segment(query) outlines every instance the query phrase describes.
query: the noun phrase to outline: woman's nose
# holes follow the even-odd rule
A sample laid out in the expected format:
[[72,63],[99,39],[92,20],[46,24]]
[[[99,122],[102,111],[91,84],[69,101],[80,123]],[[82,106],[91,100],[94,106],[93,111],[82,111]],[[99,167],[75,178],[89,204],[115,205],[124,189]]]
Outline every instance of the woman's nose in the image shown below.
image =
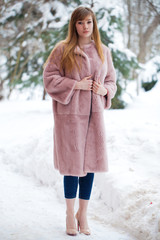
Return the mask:
[[87,29],[88,28],[87,23],[84,23],[83,27],[85,28],[83,29]]

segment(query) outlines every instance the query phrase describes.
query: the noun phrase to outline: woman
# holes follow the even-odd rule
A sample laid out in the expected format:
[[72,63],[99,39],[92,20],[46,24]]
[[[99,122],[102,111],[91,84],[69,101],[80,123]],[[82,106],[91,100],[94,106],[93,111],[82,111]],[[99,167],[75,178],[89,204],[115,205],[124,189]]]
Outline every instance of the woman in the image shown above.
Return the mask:
[[[114,96],[116,92],[116,78],[111,55],[109,48],[102,43],[97,25],[96,18],[92,10],[86,7],[78,7],[73,12],[70,20],[67,38],[56,45],[47,60],[44,67],[43,77],[45,89],[52,98],[54,121],[54,165],[64,177],[64,194],[66,202],[66,233],[69,235],[77,235],[76,220],[78,225],[78,230],[87,235],[91,234],[87,221],[87,208],[91,193],[94,176],[94,172],[104,172],[108,170],[107,161],[106,145],[105,130],[103,114],[104,109],[109,109],[111,105],[111,100]],[[75,217],[74,212],[74,207],[78,184],[79,186],[79,208]]]

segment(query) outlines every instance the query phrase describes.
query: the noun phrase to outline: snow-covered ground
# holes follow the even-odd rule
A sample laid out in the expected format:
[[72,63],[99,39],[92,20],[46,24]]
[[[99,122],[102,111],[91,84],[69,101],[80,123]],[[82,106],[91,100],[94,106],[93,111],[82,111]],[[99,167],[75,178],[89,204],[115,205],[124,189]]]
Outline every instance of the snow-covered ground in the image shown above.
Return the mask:
[[[150,92],[142,93],[139,97],[135,98],[134,102],[124,110],[110,110],[104,112],[107,140],[107,144],[109,160],[109,172],[102,174],[96,174],[94,184],[93,190],[88,212],[89,216],[89,223],[92,233],[91,237],[79,235],[74,239],[132,240],[160,240],[160,188],[159,188],[160,176],[160,81]],[[65,203],[63,195],[63,177],[53,168],[52,152],[53,140],[52,136],[53,122],[51,100],[47,101],[4,101],[0,102],[0,208],[0,240],[8,240],[19,239],[28,240],[73,239],[65,234]],[[77,200],[75,210],[78,206],[78,198]]]

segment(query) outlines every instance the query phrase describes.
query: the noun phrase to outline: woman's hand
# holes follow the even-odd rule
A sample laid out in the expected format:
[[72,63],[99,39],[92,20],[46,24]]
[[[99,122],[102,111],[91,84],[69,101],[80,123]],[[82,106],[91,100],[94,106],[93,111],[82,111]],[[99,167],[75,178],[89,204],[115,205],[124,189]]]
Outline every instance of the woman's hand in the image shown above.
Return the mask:
[[93,89],[92,89],[95,94],[98,94],[104,96],[107,94],[107,90],[101,83],[99,78],[98,83],[94,81],[93,82]]
[[92,75],[89,76],[84,78],[80,81],[76,83],[75,89],[90,90],[92,90],[93,80],[87,80],[90,79]]

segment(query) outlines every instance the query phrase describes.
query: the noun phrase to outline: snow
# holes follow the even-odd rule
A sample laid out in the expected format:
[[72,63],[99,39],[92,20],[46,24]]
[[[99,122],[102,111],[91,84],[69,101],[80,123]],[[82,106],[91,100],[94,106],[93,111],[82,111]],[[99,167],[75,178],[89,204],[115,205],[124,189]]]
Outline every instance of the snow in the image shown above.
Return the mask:
[[7,59],[5,55],[0,55],[0,67],[1,79],[4,79],[7,75],[7,70],[6,72],[7,69],[5,63],[6,65]]
[[[65,211],[64,204],[59,203],[57,199],[55,189],[47,188],[37,183],[33,183],[32,179],[23,177],[19,174],[9,171],[4,164],[0,171],[1,173],[1,183],[3,183],[1,189],[1,197],[3,194],[3,200],[1,200],[1,205],[3,208],[2,213],[0,235],[1,239],[5,240],[12,239],[25,239],[29,240],[42,239],[46,240],[73,239],[65,234],[65,220],[64,213]],[[130,238],[122,238],[124,235],[121,233],[114,232],[111,227],[106,228],[101,222],[98,227],[97,224],[98,220],[91,220],[92,224],[95,233],[90,237],[86,237],[82,235],[76,237],[76,239],[101,239],[106,239],[106,237],[111,240],[120,239],[126,240]]]
[[[49,23],[48,26],[48,28],[60,28],[65,24],[68,19],[68,11],[66,11],[66,7],[62,3],[58,1],[54,1],[54,3],[46,3],[41,5],[40,8],[40,9],[43,14],[42,21],[43,21],[43,25],[42,30],[46,29],[47,27],[47,23]],[[51,5],[56,12],[54,16],[52,15],[50,9],[51,11]],[[57,22],[53,21],[57,18],[61,18],[61,21]]]
[[23,4],[24,3],[19,3],[21,2],[17,3],[12,6],[5,9],[6,8],[2,9],[7,11],[4,13],[3,12],[3,16],[0,20],[0,21],[2,24],[5,23],[6,20],[12,17],[15,17],[19,12],[20,14]]
[[153,76],[157,76],[157,80],[158,78],[160,81],[160,70],[158,75],[158,64],[160,67],[160,55],[159,57],[158,55],[154,57],[144,64],[141,64],[141,66],[142,70],[140,70],[139,77],[139,81],[147,82],[151,82]]
[[16,39],[20,39],[24,34],[24,32],[25,31],[21,32],[17,35]]
[[22,76],[21,80],[24,81],[28,80],[30,77],[28,74],[24,72],[22,75]]
[[5,55],[0,55],[0,66],[4,65],[7,61],[7,59]]
[[[148,92],[143,92],[124,110],[110,110],[104,112],[104,116],[106,131],[109,162],[109,173],[96,173],[95,178],[92,195],[88,211],[89,223],[92,233],[91,237],[79,235],[75,239],[83,239],[138,240],[160,240],[160,191],[159,187],[160,171],[160,115],[159,100],[160,82],[158,82],[152,90]],[[54,169],[52,155],[53,151],[52,147],[53,143],[52,135],[53,123],[51,100],[41,101],[5,101],[0,102],[0,179],[1,184],[0,189],[1,194],[0,205],[1,218],[0,219],[0,239],[6,240],[11,239],[19,239],[29,240],[42,239],[47,240],[54,239],[70,239],[65,233],[65,203],[63,195],[63,177]],[[75,210],[78,206],[78,198],[77,200]]]

